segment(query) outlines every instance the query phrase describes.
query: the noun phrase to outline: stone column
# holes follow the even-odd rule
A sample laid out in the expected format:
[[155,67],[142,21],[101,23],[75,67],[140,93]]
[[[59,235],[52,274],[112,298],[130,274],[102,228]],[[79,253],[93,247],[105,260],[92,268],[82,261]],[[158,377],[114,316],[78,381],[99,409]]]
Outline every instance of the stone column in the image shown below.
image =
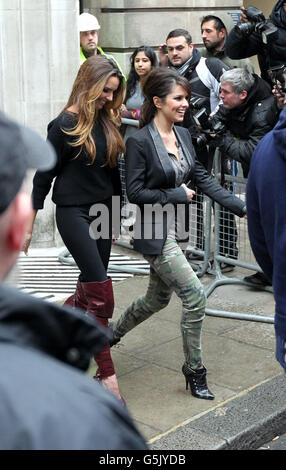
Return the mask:
[[[12,118],[32,128],[46,138],[47,123],[54,118],[63,107],[71,91],[71,87],[79,67],[79,40],[77,23],[79,11],[79,0],[0,0],[0,58],[1,62],[0,71],[0,108]],[[45,209],[38,214],[34,233],[32,246],[52,246],[59,241],[56,235],[54,220],[54,207],[49,196],[45,204]]]
[[178,28],[186,29],[191,33],[194,44],[198,47],[202,46],[200,27],[200,18],[208,14],[213,14],[219,16],[223,12],[236,16],[243,2],[239,0],[84,0],[84,9],[97,16],[101,25],[99,41],[105,52],[110,53],[118,60],[125,72],[129,71],[129,57],[135,48],[143,44],[151,46],[156,50],[160,44],[165,42],[167,34],[172,30]]

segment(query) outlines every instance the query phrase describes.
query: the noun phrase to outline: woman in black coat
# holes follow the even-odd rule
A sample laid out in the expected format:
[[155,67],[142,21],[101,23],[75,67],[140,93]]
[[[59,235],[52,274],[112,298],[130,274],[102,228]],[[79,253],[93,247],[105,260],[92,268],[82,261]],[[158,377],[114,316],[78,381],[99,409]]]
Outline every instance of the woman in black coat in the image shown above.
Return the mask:
[[134,327],[168,304],[173,290],[182,301],[182,313],[181,326],[185,359],[182,370],[186,380],[186,387],[190,384],[192,394],[198,398],[213,399],[214,395],[208,389],[206,379],[206,369],[203,364],[201,350],[201,333],[206,301],[202,285],[186,259],[180,245],[182,238],[185,242],[189,226],[188,217],[189,204],[195,192],[189,187],[194,184],[210,197],[240,216],[245,214],[244,203],[224,189],[209,175],[197,160],[189,132],[185,128],[173,126],[175,122],[182,122],[189,103],[191,91],[189,82],[175,71],[165,68],[159,68],[152,71],[146,81],[143,90],[146,100],[141,109],[141,130],[127,140],[126,165],[126,183],[128,200],[138,206],[136,218],[134,238],[134,248],[143,254],[150,264],[150,282],[146,295],[134,301],[122,315],[113,327],[113,344]]

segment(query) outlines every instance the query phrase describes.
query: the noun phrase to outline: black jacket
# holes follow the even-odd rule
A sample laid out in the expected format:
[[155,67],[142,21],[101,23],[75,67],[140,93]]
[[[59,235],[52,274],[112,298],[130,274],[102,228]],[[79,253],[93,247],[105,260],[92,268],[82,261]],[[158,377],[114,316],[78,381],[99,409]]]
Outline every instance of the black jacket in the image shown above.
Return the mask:
[[[155,218],[154,212],[156,204],[166,208],[167,205],[184,205],[187,213],[185,226],[189,228],[188,219],[188,204],[186,192],[183,187],[175,187],[175,173],[167,151],[153,121],[127,140],[126,163],[126,188],[129,201],[139,206],[136,219],[134,239],[134,248],[144,254],[160,254],[168,233],[168,222],[166,212],[161,211],[162,218]],[[190,170],[186,181],[191,186],[196,186],[213,199],[240,216],[244,216],[244,202],[231,194],[220,186],[215,179],[211,177],[197,159],[190,134],[187,129],[174,126],[175,132],[178,140],[188,161]],[[146,238],[144,231],[149,228]],[[158,223],[162,225],[160,230]]]
[[272,129],[277,121],[278,117],[278,110],[276,106],[276,98],[271,94],[271,89],[265,81],[253,73],[255,82],[248,95],[244,103],[234,109],[228,110],[221,106],[219,110],[215,115],[215,119],[217,119],[224,123],[228,132],[225,132],[220,143],[220,148],[225,158],[233,159],[241,163],[245,178],[248,173],[252,155],[255,148],[264,135]]
[[262,78],[271,83],[267,71],[271,67],[283,64],[286,65],[286,13],[283,8],[283,0],[279,0],[275,5],[270,16],[270,20],[278,29],[278,37],[266,47],[265,46],[262,40],[262,36],[255,32],[245,37],[241,36],[237,30],[233,28],[228,35],[226,43],[226,54],[232,59],[240,59],[250,57],[257,54],[260,66]]
[[41,171],[37,171],[34,177],[33,184],[33,191],[32,196],[34,209],[43,209],[45,197],[49,192],[55,177],[52,199],[55,204],[62,206],[75,206],[93,204],[100,201],[104,201],[114,195],[121,195],[121,187],[118,167],[110,169],[106,164],[106,139],[104,134],[103,127],[100,122],[95,125],[92,132],[96,145],[96,157],[93,164],[90,166],[90,157],[83,150],[78,157],[79,147],[73,147],[69,144],[74,138],[66,134],[63,130],[71,130],[76,125],[77,121],[76,115],[66,112],[64,112],[48,124],[48,139],[54,147],[57,155],[57,165],[52,169],[45,172]]
[[57,306],[21,293],[15,289],[0,284],[0,450],[45,450],[146,449],[146,445],[125,409],[115,397],[92,379],[84,375],[93,354],[97,354],[106,343],[107,338],[94,321],[79,311]]

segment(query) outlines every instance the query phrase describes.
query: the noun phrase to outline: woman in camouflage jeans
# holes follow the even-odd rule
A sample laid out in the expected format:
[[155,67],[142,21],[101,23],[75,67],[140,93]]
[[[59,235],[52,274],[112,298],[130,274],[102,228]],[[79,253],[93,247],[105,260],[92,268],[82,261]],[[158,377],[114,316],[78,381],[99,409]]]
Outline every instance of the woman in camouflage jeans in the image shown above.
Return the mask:
[[188,107],[191,91],[189,82],[175,71],[162,67],[153,70],[148,77],[143,88],[143,92],[146,100],[141,109],[140,116],[140,130],[127,140],[126,163],[126,187],[129,201],[137,205],[134,239],[134,249],[143,254],[150,264],[150,280],[146,294],[132,303],[112,327],[113,337],[111,345],[117,343],[126,333],[158,311],[166,307],[170,300],[172,292],[176,293],[182,302],[182,310],[181,327],[185,360],[182,369],[186,382],[186,389],[189,383],[193,396],[205,399],[214,399],[214,395],[208,388],[206,378],[206,369],[202,362],[201,341],[202,322],[205,315],[206,299],[202,285],[186,259],[180,245],[182,234],[189,225],[188,215],[189,203],[195,193],[189,186],[196,186],[209,196],[241,217],[245,215],[245,204],[219,185],[206,171],[196,158],[190,135],[187,129],[173,125],[183,121],[185,111]]

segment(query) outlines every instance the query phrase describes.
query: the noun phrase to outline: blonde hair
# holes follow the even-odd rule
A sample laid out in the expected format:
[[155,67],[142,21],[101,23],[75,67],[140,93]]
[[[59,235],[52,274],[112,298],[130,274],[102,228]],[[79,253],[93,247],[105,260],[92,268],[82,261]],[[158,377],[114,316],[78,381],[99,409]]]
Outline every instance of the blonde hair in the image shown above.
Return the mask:
[[[124,100],[125,94],[125,82],[122,74],[113,60],[100,56],[92,56],[84,62],[80,68],[72,89],[71,94],[63,112],[73,105],[76,105],[78,109],[78,121],[75,127],[71,130],[62,130],[68,135],[76,137],[69,145],[80,148],[76,159],[82,151],[84,149],[90,157],[90,165],[92,165],[96,157],[96,143],[93,138],[92,133],[95,122],[100,121],[103,127],[107,145],[107,163],[111,168],[117,165],[118,154],[125,151],[125,146],[121,135],[118,129],[121,123],[121,119],[120,108]],[[114,92],[112,101],[105,104],[103,108],[98,110],[96,107],[96,101],[100,96],[104,89],[108,80],[112,76],[119,78],[119,86]]]

